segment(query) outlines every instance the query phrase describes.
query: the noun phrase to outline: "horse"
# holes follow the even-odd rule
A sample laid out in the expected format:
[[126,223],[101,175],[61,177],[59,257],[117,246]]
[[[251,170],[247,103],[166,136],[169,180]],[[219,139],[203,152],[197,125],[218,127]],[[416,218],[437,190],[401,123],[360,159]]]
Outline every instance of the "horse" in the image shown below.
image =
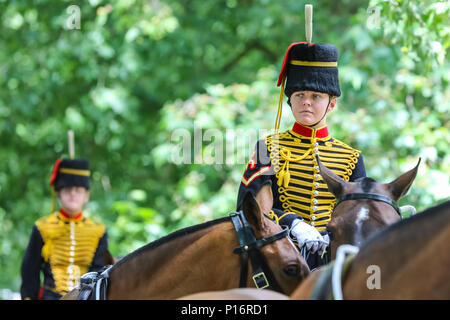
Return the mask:
[[[352,260],[347,260],[348,266],[341,279],[342,283],[342,297],[346,299],[357,299],[361,300],[372,299],[422,299],[450,299],[450,283],[448,279],[448,271],[450,267],[450,254],[448,250],[448,244],[450,240],[450,199],[407,219],[396,222],[369,236]],[[334,267],[332,263],[313,271],[297,288],[290,296],[269,290],[258,290],[251,288],[197,293],[177,298],[181,300],[288,300],[327,299],[335,298],[333,294],[332,273]],[[374,280],[378,276],[378,286]]]
[[369,177],[363,177],[358,179],[353,182],[348,182],[342,179],[336,174],[321,163],[320,158],[316,158],[322,178],[326,183],[330,192],[334,195],[337,200],[335,204],[331,215],[331,219],[326,228],[330,241],[331,259],[335,260],[337,248],[343,244],[348,244],[359,246],[371,235],[383,228],[402,219],[401,212],[397,202],[402,197],[408,192],[416,176],[421,159],[420,159],[415,167],[401,175],[389,183],[381,183]]
[[[448,246],[450,239],[450,200],[426,210],[414,216],[391,225],[370,236],[362,246],[352,260],[347,260],[347,267],[341,279],[342,299],[348,299],[450,299],[450,283],[448,279],[448,272],[450,268],[450,257]],[[307,299],[312,297],[316,299],[335,298],[331,279],[330,266],[314,271],[294,292],[289,298],[294,299]],[[323,285],[316,286],[317,282]]]
[[[309,268],[288,236],[288,229],[284,229],[262,213],[254,197],[248,192],[243,203],[243,212],[234,213],[229,216],[179,230],[140,248],[124,257],[100,275],[105,274],[103,283],[108,283],[107,289],[99,287],[98,274],[94,277],[97,281],[95,285],[96,298],[115,299],[172,299],[197,292],[213,290],[223,290],[245,286],[262,288],[266,287],[290,294],[309,273]],[[77,299],[81,288],[76,288],[64,296],[64,300]],[[98,290],[103,294],[97,295]],[[249,257],[251,262],[249,267]]]
[[[382,183],[368,177],[364,177],[352,182],[347,182],[321,163],[320,157],[316,157],[321,176],[327,184],[329,191],[337,198],[327,230],[330,240],[331,257],[334,261],[336,254],[336,249],[343,244],[361,245],[365,239],[385,227],[401,220],[401,212],[396,202],[407,193],[415,178],[421,161],[420,159],[415,167],[399,176],[390,183]],[[272,296],[270,292],[261,292],[251,289],[244,291],[236,289],[220,292],[212,292],[198,293],[181,299],[215,299],[222,300],[233,296],[237,299],[243,297],[261,299],[282,299],[287,297],[278,295]],[[274,203],[269,187],[260,190],[256,198],[260,206],[267,210]],[[302,290],[309,293],[313,288],[320,274],[313,271],[302,284]]]

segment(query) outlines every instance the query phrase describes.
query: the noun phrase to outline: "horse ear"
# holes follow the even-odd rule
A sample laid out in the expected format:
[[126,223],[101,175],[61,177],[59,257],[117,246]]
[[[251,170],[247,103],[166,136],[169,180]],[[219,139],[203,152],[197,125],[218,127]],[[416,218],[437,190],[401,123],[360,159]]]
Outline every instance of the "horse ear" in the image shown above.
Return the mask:
[[328,189],[336,198],[340,198],[344,190],[344,187],[346,182],[336,174],[321,163],[320,159],[318,155],[316,155],[316,160],[318,164],[321,176],[326,183],[328,187]]
[[242,207],[244,215],[249,224],[256,230],[262,230],[263,226],[263,216],[260,209],[258,204],[251,192],[247,192],[243,201],[243,203]]
[[393,197],[393,200],[397,201],[403,196],[407,193],[413,182],[417,174],[419,165],[421,161],[420,157],[417,164],[414,168],[403,174],[393,181],[387,184],[388,188],[391,193]]

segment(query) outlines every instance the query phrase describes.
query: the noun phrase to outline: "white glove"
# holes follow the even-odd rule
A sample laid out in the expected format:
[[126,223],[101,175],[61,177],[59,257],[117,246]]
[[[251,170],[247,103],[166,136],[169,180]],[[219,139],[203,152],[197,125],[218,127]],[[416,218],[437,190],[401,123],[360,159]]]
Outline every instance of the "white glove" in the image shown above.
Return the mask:
[[319,250],[323,251],[328,244],[327,243],[320,234],[315,227],[309,225],[300,219],[296,219],[292,224],[291,229],[291,233],[297,240],[299,248],[302,248],[305,244],[307,249],[313,254]]

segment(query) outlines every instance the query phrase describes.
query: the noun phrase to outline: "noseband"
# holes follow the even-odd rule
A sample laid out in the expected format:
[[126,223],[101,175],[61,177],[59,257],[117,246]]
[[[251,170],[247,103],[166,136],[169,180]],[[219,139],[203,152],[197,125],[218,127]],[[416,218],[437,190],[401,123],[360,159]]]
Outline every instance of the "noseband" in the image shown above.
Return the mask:
[[282,289],[277,282],[263,254],[260,250],[260,248],[271,243],[288,236],[289,228],[285,228],[281,231],[275,234],[265,238],[257,240],[255,237],[253,230],[248,224],[242,211],[229,213],[239,241],[239,246],[233,250],[233,253],[239,254],[240,258],[241,268],[239,287],[246,287],[248,270],[248,261],[249,257],[252,265],[253,275],[253,280],[257,288],[261,289],[266,288],[282,293]]
[[342,202],[348,200],[356,200],[363,199],[379,201],[386,203],[393,207],[399,215],[401,219],[402,218],[400,209],[397,203],[388,197],[386,196],[370,193],[349,193],[351,194],[346,194],[340,197],[337,201],[334,207],[334,211],[338,205]]

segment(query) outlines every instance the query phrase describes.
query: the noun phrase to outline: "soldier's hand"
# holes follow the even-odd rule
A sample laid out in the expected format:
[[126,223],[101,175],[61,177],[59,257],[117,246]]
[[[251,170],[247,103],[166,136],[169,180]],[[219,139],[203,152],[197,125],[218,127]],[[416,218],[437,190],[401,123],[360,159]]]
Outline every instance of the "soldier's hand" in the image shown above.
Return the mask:
[[323,248],[324,244],[326,243],[323,238],[317,230],[317,229],[310,225],[299,219],[297,219],[292,223],[291,230],[291,235],[297,239],[299,249],[306,245],[306,249],[313,253],[317,252],[318,250]]

